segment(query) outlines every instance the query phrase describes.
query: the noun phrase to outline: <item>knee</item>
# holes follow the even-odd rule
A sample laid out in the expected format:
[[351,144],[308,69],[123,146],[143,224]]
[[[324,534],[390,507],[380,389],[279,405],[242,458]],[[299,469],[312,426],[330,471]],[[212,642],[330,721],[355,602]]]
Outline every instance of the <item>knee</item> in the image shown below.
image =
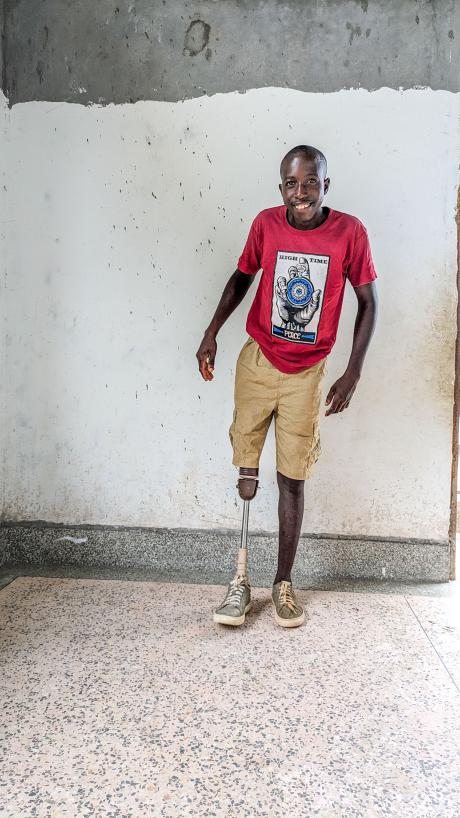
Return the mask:
[[279,472],[277,472],[277,479],[278,485],[280,492],[287,493],[293,495],[299,496],[303,494],[305,480],[299,480],[287,477]]

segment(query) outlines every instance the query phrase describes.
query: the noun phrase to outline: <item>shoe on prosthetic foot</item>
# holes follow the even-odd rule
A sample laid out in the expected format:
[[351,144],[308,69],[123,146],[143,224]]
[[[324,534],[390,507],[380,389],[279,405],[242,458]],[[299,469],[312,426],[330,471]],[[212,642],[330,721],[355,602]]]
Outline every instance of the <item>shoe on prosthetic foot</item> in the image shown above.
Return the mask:
[[241,576],[237,574],[233,580],[229,584],[226,595],[221,605],[215,611],[213,615],[214,622],[227,625],[238,626],[244,623],[246,614],[251,609],[251,591],[249,582],[247,576]]

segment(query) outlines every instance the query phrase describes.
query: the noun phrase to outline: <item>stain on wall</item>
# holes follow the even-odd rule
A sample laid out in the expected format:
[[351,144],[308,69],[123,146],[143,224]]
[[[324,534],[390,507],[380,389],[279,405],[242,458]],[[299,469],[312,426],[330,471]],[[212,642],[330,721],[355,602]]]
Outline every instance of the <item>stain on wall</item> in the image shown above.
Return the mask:
[[224,3],[213,0],[139,0],[135,2],[100,0],[96,3],[85,0],[76,4],[54,0],[4,0],[6,28],[6,70],[4,89],[11,105],[20,101],[39,100],[105,104],[151,100],[174,101],[218,93],[271,86],[318,92],[360,87],[371,90],[386,86],[392,88],[428,87],[453,91],[460,90],[460,51],[454,46],[459,36],[460,3],[450,0],[387,0],[386,4],[373,0],[228,0]]
[[210,31],[210,25],[200,20],[193,20],[190,24],[186,32],[184,43],[184,48],[183,52],[185,56],[189,56],[193,57],[198,55],[207,45],[209,41]]

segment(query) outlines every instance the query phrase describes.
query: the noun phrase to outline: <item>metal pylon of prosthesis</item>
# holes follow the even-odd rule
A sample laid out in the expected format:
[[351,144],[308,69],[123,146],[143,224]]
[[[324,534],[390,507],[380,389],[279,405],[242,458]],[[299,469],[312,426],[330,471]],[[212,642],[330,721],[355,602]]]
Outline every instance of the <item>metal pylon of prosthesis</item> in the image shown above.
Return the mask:
[[239,549],[237,565],[237,575],[247,577],[248,567],[247,534],[248,534],[249,507],[250,501],[248,500],[244,500],[241,533],[240,549]]

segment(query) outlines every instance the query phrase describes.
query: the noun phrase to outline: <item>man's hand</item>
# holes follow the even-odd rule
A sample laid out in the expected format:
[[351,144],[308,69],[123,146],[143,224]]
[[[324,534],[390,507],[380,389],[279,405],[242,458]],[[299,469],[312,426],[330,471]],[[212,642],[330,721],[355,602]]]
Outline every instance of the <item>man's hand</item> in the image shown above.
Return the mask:
[[336,381],[331,387],[326,399],[326,403],[329,407],[325,414],[328,415],[341,412],[348,407],[354,392],[360,376],[356,373],[346,371],[343,376]]
[[212,332],[206,331],[196,355],[198,361],[200,373],[205,381],[209,381],[213,379],[213,374],[217,349],[216,337]]

